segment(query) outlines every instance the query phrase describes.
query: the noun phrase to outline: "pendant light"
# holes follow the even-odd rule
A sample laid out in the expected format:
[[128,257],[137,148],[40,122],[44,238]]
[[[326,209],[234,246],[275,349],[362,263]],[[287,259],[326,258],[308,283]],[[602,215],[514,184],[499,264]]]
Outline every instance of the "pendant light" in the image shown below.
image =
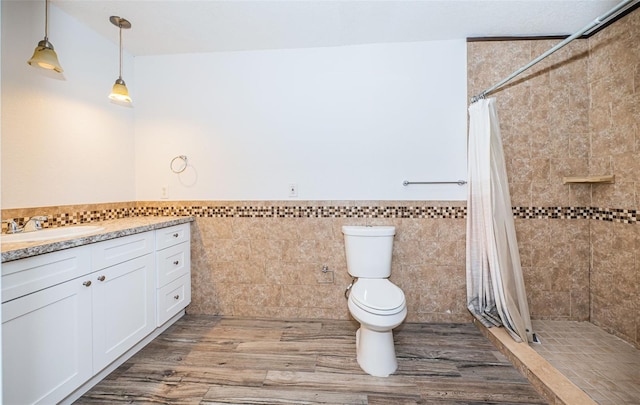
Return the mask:
[[53,45],[48,41],[48,0],[45,0],[45,35],[43,40],[39,41],[30,60],[27,63],[32,66],[54,71],[58,73],[64,72],[58,60],[57,54],[55,53]]
[[119,28],[119,76],[115,83],[109,96],[110,99],[120,102],[131,103],[132,99],[130,98],[128,90],[124,81],[122,78],[122,61],[123,57],[122,36],[122,29],[131,29],[131,23],[126,19],[116,16],[111,16],[109,19],[111,23]]

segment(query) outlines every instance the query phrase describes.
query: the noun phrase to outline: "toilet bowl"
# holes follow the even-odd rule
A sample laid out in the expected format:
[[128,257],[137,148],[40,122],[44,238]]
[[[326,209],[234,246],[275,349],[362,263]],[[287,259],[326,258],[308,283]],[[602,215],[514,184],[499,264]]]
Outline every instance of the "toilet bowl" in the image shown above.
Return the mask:
[[397,370],[397,361],[394,344],[392,330],[403,322],[407,314],[406,304],[403,292],[397,286],[385,279],[360,279],[352,286],[348,301],[348,308],[353,318],[361,324],[356,334],[356,343],[357,361],[363,371],[373,376],[386,377]]
[[386,377],[396,371],[397,365],[392,329],[400,325],[406,317],[407,313],[405,297],[401,289],[388,280],[391,270],[391,257],[393,237],[395,233],[395,227],[352,227],[346,226],[342,228],[345,236],[345,247],[347,255],[347,266],[350,274],[356,278],[349,291],[348,308],[353,318],[361,324],[356,334],[356,342],[357,362],[364,371],[372,376]]

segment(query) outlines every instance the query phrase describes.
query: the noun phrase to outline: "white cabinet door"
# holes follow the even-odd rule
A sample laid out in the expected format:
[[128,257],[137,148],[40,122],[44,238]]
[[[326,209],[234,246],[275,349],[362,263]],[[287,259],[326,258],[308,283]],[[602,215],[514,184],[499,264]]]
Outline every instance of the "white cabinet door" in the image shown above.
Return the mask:
[[30,404],[35,403],[52,404],[61,400],[92,376],[91,354],[92,350],[91,300],[92,288],[82,284],[90,278],[84,276],[2,304],[2,327],[3,403],[8,404]]
[[93,305],[93,342],[94,346],[93,365],[93,372],[97,373],[141,340],[155,329],[155,255],[149,254],[144,256],[92,273]]

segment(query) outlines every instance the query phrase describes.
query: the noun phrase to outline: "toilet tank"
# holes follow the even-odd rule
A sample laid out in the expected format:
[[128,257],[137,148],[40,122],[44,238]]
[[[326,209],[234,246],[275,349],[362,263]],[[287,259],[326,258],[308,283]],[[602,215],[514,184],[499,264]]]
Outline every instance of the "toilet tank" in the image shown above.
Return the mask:
[[355,277],[370,278],[386,278],[390,276],[393,244],[393,240],[395,233],[395,226],[343,226],[342,231],[344,235],[347,264],[349,274]]

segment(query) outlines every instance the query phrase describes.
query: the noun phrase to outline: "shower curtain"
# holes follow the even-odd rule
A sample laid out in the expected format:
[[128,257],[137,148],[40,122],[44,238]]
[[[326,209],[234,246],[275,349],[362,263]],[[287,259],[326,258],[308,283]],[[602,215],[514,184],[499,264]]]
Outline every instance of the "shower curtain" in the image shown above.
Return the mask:
[[468,169],[467,235],[466,245],[467,297],[468,307],[472,314],[487,327],[503,325],[515,341],[532,342],[533,336],[517,243],[498,119],[494,98],[479,100],[469,106]]

